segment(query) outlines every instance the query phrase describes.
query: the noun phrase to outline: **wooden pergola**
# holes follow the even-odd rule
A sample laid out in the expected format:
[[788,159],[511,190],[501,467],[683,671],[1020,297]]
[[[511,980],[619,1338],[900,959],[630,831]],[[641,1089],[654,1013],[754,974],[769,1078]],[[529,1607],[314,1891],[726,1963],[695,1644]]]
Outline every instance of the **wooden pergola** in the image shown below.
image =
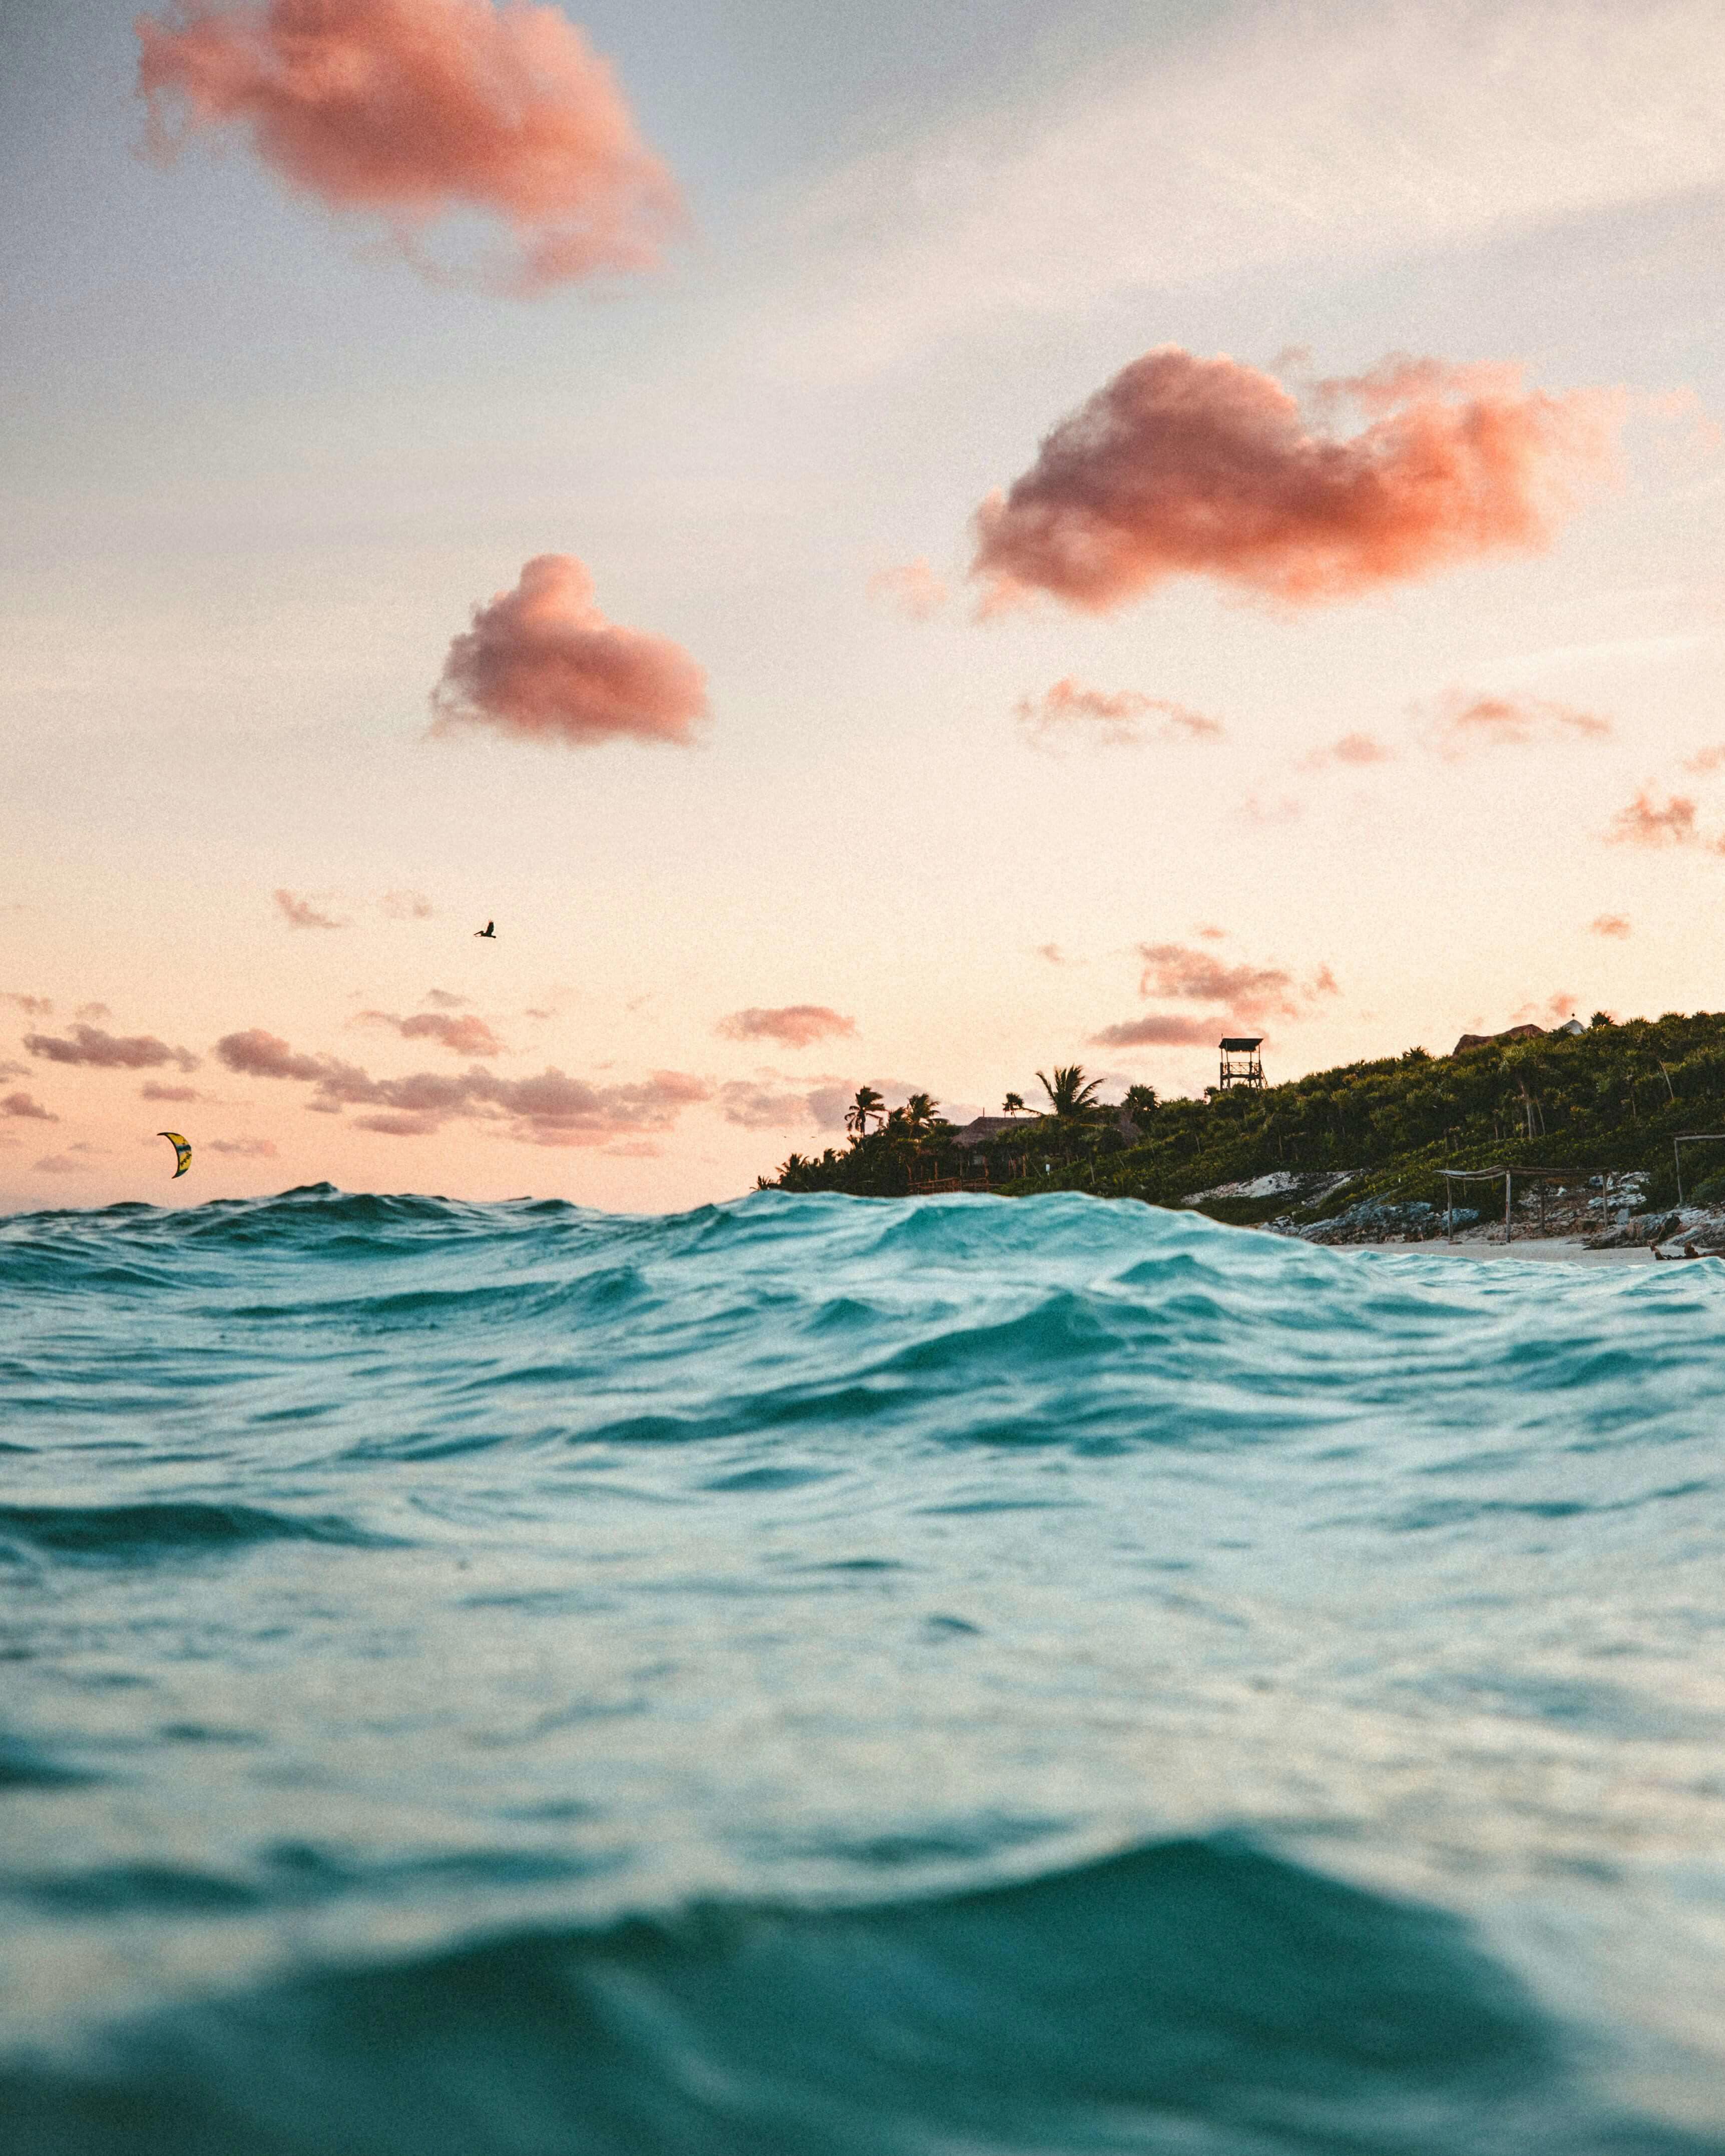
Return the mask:
[[[1445,1240],[1453,1240],[1453,1203],[1455,1182],[1502,1182],[1504,1185],[1504,1224],[1506,1245],[1512,1240],[1512,1188],[1515,1178],[1536,1181],[1540,1186],[1540,1227],[1543,1233],[1546,1224],[1546,1185],[1552,1183],[1565,1185],[1584,1183],[1589,1179],[1574,1171],[1506,1167],[1471,1170],[1440,1169],[1445,1183]],[[1612,1179],[1609,1173],[1603,1177],[1603,1188],[1609,1194]]]

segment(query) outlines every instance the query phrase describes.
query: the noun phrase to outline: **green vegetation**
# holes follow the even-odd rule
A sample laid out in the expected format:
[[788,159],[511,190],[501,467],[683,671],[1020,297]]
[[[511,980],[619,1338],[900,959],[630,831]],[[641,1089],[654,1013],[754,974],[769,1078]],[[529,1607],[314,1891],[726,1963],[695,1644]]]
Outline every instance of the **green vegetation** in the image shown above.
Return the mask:
[[[1041,1082],[1048,1111],[1017,1116],[1023,1101],[1008,1096],[1011,1124],[973,1150],[954,1147],[952,1127],[925,1094],[816,1159],[793,1154],[763,1187],[896,1196],[939,1178],[1014,1193],[1071,1187],[1177,1207],[1186,1194],[1285,1169],[1358,1171],[1323,1209],[1334,1212],[1363,1198],[1441,1203],[1440,1168],[1517,1165],[1590,1173],[1646,1171],[1650,1205],[1667,1207],[1676,1197],[1671,1139],[1678,1133],[1725,1130],[1725,1014],[1673,1014],[1615,1024],[1600,1014],[1586,1033],[1487,1043],[1459,1055],[1435,1059],[1422,1050],[1317,1073],[1266,1090],[1210,1091],[1204,1099],[1158,1101],[1151,1087],[1133,1087],[1122,1110],[1100,1106],[1081,1066],[1056,1066]],[[1203,1209],[1242,1224],[1285,1210],[1286,1200],[1217,1200]],[[1725,1176],[1725,1146],[1686,1155],[1686,1188]]]

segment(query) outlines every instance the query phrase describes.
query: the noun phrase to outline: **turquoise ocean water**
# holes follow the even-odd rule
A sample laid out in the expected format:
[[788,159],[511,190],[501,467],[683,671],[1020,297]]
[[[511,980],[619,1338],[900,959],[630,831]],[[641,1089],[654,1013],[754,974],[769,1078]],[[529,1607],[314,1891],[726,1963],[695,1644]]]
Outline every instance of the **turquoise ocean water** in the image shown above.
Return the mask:
[[326,1187],[169,1213],[131,1206],[0,1220],[0,2147],[23,2156],[1698,2156],[1725,2148],[1725,1265],[1591,1270],[1318,1249],[1080,1197],[882,1204],[768,1194],[672,1218],[341,1194]]

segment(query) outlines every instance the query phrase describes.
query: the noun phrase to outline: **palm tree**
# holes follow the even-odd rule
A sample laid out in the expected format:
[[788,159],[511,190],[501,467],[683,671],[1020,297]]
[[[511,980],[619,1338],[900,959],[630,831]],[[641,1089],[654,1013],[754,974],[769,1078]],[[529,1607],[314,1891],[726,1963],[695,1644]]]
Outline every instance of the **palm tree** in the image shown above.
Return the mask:
[[1015,1091],[1009,1091],[1005,1095],[1002,1106],[1002,1112],[1008,1116],[1014,1116],[1026,1112],[1026,1105],[1021,1095]]
[[1052,1078],[1040,1070],[1035,1074],[1050,1101],[1054,1116],[1063,1120],[1081,1121],[1096,1113],[1101,1105],[1096,1098],[1101,1081],[1087,1079],[1081,1065],[1054,1066]]
[[1147,1128],[1150,1117],[1158,1106],[1158,1098],[1153,1086],[1138,1082],[1128,1087],[1121,1105],[1135,1124],[1142,1130]]
[[871,1120],[877,1124],[884,1121],[886,1110],[882,1096],[870,1086],[860,1086],[853,1101],[845,1111],[845,1125],[855,1144],[866,1135]]
[[919,1137],[928,1132],[936,1122],[938,1104],[927,1091],[911,1094],[905,1106],[906,1121],[911,1132]]

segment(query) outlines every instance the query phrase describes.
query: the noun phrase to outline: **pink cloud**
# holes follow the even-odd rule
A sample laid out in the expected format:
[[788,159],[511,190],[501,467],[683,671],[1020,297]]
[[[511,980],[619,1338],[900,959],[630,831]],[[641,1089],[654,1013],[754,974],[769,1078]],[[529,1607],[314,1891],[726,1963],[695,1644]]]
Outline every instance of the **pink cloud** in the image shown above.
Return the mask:
[[46,1156],[38,1159],[33,1165],[36,1172],[59,1176],[80,1174],[90,1172],[92,1163],[87,1159],[74,1158],[71,1152]]
[[1352,732],[1322,747],[1314,750],[1303,761],[1304,767],[1315,770],[1331,765],[1361,767],[1394,760],[1395,752],[1368,733]]
[[188,1086],[166,1085],[156,1081],[148,1081],[140,1089],[140,1097],[146,1101],[183,1104],[198,1100],[202,1096],[196,1090]]
[[0,993],[0,999],[11,1004],[31,1017],[51,1016],[54,1006],[49,999],[33,995],[8,992]]
[[1541,740],[1602,740],[1611,734],[1611,722],[1598,716],[1547,699],[1472,694],[1454,690],[1434,713],[1430,732],[1430,744],[1443,754],[1454,757],[1476,747],[1523,747]]
[[772,1040],[793,1049],[802,1049],[824,1039],[855,1035],[856,1021],[828,1007],[799,1004],[773,1009],[753,1007],[731,1014],[719,1021],[715,1031],[733,1040]]
[[252,1137],[230,1140],[204,1140],[200,1142],[200,1149],[219,1154],[247,1158],[274,1158],[278,1150],[273,1141]]
[[117,1037],[84,1023],[72,1026],[69,1036],[49,1036],[33,1033],[24,1036],[23,1045],[30,1055],[64,1065],[104,1068],[136,1069],[157,1067],[173,1062],[186,1072],[198,1067],[199,1059],[182,1048],[174,1048],[151,1036]]
[[[1034,744],[1045,747],[1056,740],[1086,737],[1098,746],[1142,746],[1153,738],[1165,742],[1221,738],[1224,731],[1220,722],[1193,711],[1178,703],[1129,690],[1111,692],[1082,687],[1069,676],[1056,681],[1040,699],[1021,698],[1016,707],[1016,716]],[[1152,728],[1144,723],[1154,714],[1163,723]]]
[[525,564],[517,587],[475,609],[472,629],[454,639],[433,701],[440,732],[458,722],[492,727],[518,737],[584,747],[620,737],[688,746],[695,723],[706,713],[704,671],[674,641],[610,623],[593,603],[592,579],[583,564],[570,555],[542,555]]
[[1061,951],[1057,943],[1049,942],[1034,947],[1034,954],[1040,957],[1047,963],[1055,965],[1064,965],[1077,963]]
[[814,1120],[809,1095],[800,1092],[775,1092],[768,1086],[737,1080],[720,1086],[716,1100],[726,1121],[752,1129],[803,1128]]
[[1203,1020],[1172,1014],[1153,1014],[1105,1028],[1091,1039],[1092,1045],[1122,1050],[1142,1046],[1214,1046],[1226,1023],[1219,1019]]
[[673,1070],[653,1071],[645,1081],[598,1086],[552,1068],[536,1076],[509,1081],[476,1066],[459,1074],[420,1072],[382,1080],[336,1058],[295,1053],[288,1042],[259,1027],[224,1037],[214,1051],[225,1066],[242,1075],[313,1083],[316,1091],[305,1105],[317,1113],[338,1114],[349,1106],[381,1111],[356,1119],[356,1126],[393,1136],[429,1136],[447,1119],[461,1119],[498,1127],[501,1134],[517,1142],[553,1146],[596,1146],[634,1132],[668,1129],[685,1106],[709,1099],[712,1089],[701,1078]]
[[665,167],[642,143],[610,67],[556,8],[515,0],[283,0],[224,7],[217,0],[178,0],[164,19],[141,17],[138,90],[148,103],[148,147],[165,163],[194,135],[239,132],[277,177],[335,212],[380,218],[404,256],[431,276],[450,278],[424,251],[427,231],[445,216],[476,213],[503,229],[504,246],[459,274],[464,280],[523,296],[574,279],[655,267],[683,218],[675,185]]
[[441,1010],[453,1010],[465,1008],[472,999],[467,997],[434,988],[428,990],[422,1000]]
[[1606,834],[1607,843],[1646,848],[1686,845],[1697,841],[1695,802],[1687,797],[1671,795],[1662,807],[1656,805],[1645,788],[1630,803],[1617,813]]
[[1589,932],[1601,937],[1619,939],[1630,937],[1633,931],[1629,917],[1615,914],[1601,914],[1589,924]]
[[1517,1024],[1545,1021],[1549,1026],[1563,1024],[1575,1014],[1575,996],[1569,991],[1559,989],[1542,1003],[1530,1001],[1512,1012],[1512,1022]]
[[59,1120],[28,1093],[18,1090],[0,1099],[0,1115],[9,1118],[53,1122]]
[[404,1039],[430,1039],[454,1053],[468,1056],[492,1057],[506,1052],[505,1045],[496,1039],[486,1022],[474,1014],[458,1017],[439,1012],[418,1013],[404,1018],[381,1011],[369,1010],[359,1014],[360,1022],[380,1024],[392,1028]]
[[1697,774],[1711,773],[1725,763],[1725,746],[1715,745],[1704,747],[1685,761],[1684,768]]
[[1325,403],[1351,398],[1370,422],[1350,439],[1314,426],[1278,380],[1224,356],[1206,360],[1170,345],[1134,361],[1046,437],[1032,468],[978,510],[973,577],[983,581],[984,614],[1041,592],[1079,611],[1108,613],[1177,576],[1205,576],[1287,606],[1337,602],[1496,552],[1543,550],[1589,483],[1604,473],[1623,399],[1611,392],[1525,392],[1513,367],[1460,369],[1399,357],[1351,382],[1323,385]]
[[274,893],[274,901],[290,927],[300,929],[338,930],[351,924],[345,919],[335,916],[321,911],[308,899],[285,889],[277,889]]
[[112,1014],[109,1007],[103,1003],[93,1002],[80,1006],[74,1013],[74,1017],[80,1019],[92,1020],[110,1018]]
[[1220,1003],[1238,1016],[1249,1020],[1272,1014],[1291,1019],[1296,1017],[1312,994],[1337,993],[1327,968],[1303,995],[1285,968],[1228,964],[1214,954],[1174,944],[1138,947],[1144,965],[1140,984],[1142,996]]
[[242,1075],[301,1080],[321,1077],[326,1065],[322,1059],[294,1053],[286,1041],[259,1027],[223,1036],[215,1045],[214,1055],[228,1070]]
[[869,578],[869,593],[911,619],[920,622],[930,619],[945,605],[949,596],[947,585],[924,558],[919,557],[910,562],[880,571]]
[[406,890],[387,893],[378,902],[380,910],[389,918],[399,920],[434,918],[435,910],[424,895],[416,891]]

